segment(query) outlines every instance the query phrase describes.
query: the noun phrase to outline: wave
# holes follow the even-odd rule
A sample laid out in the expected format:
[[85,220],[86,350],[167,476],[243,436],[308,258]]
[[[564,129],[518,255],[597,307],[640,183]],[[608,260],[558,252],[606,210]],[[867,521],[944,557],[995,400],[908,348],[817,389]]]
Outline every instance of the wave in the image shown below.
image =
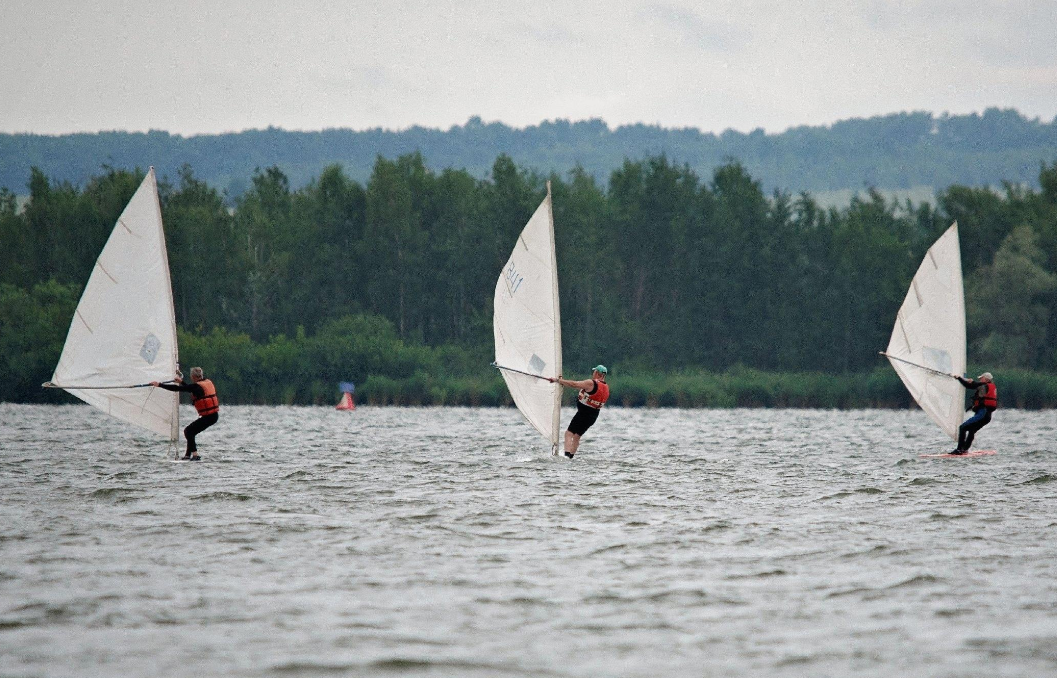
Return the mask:
[[769,570],[748,574],[737,574],[729,575],[725,578],[728,580],[761,579],[787,575],[789,573],[783,569],[777,568],[779,569]]
[[1045,484],[1057,480],[1057,476],[1050,474],[1044,474],[1028,480],[1016,484],[1018,485],[1022,485]]
[[936,512],[938,513],[933,513],[928,516],[928,520],[933,521],[940,521],[955,520],[960,519],[965,517],[965,514],[946,514]]
[[628,549],[628,544],[624,543],[617,543],[590,551],[585,555],[588,557],[602,554],[614,551],[623,551]]
[[831,592],[825,597],[830,598],[836,598],[853,595],[868,594],[876,593],[877,589],[866,587],[852,587],[854,588],[844,589]]
[[121,472],[115,473],[109,476],[109,480],[120,480],[132,478],[136,477],[139,473],[132,471],[125,471]]
[[239,501],[249,501],[255,498],[253,496],[244,494],[224,491],[215,492],[192,496],[191,499],[197,501],[226,501],[230,500]]
[[941,578],[931,575],[918,575],[897,583],[885,587],[885,590],[892,590],[933,584],[941,582]]
[[116,503],[121,503],[135,499],[137,495],[141,494],[140,490],[130,488],[118,487],[104,487],[96,490],[90,493],[89,497],[96,499],[103,499],[112,500]]
[[853,490],[847,490],[838,492],[830,495],[826,495],[818,498],[816,501],[824,501],[844,498],[858,494],[864,494],[868,495],[883,494],[885,491],[881,489],[872,487],[866,487]]
[[848,552],[840,555],[839,557],[844,560],[853,559],[865,556],[873,556],[883,554],[889,552],[889,546],[884,544],[879,544],[865,550],[860,550]]
[[272,667],[271,672],[281,675],[343,675],[361,670],[398,673],[424,671],[436,671],[445,674],[473,672],[485,676],[514,675],[536,676],[559,675],[539,667],[525,668],[494,663],[452,659],[426,659],[402,657],[395,657],[362,663],[327,663],[306,661],[290,662]]

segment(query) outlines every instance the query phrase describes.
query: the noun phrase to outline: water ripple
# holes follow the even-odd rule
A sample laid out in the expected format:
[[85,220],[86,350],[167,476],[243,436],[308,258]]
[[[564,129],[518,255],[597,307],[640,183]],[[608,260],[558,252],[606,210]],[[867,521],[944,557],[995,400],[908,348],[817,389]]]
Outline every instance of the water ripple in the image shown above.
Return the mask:
[[608,410],[585,438],[575,463],[551,458],[548,447],[514,410],[455,408],[362,408],[351,414],[327,408],[231,407],[199,441],[206,464],[173,463],[167,445],[83,406],[40,407],[0,404],[0,442],[0,675],[331,676],[570,676],[1051,675],[1057,672],[1053,618],[1057,605],[1054,493],[1052,413],[1008,411],[980,433],[981,442],[1000,451],[985,464],[934,464],[917,459],[946,442],[920,411]]

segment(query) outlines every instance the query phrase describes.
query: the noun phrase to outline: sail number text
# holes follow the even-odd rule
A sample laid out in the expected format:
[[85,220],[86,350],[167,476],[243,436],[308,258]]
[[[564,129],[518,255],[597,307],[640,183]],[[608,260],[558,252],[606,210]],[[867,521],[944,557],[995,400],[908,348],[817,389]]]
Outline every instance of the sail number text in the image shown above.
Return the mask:
[[513,295],[523,281],[523,276],[519,274],[513,262],[511,260],[508,264],[504,274],[510,294]]

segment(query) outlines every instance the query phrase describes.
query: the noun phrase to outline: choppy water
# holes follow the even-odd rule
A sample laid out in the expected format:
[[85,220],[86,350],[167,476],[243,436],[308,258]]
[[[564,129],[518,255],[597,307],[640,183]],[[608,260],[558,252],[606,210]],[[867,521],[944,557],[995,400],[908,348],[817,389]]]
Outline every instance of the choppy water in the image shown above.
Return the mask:
[[951,447],[918,411],[606,410],[573,463],[553,460],[514,410],[362,408],[353,414],[322,408],[225,407],[220,424],[199,437],[206,464],[170,463],[164,444],[83,407],[0,406],[0,675],[93,676],[745,676],[950,675],[1037,676],[1057,674],[1057,415],[1001,410],[977,442],[1001,450],[997,457],[921,460],[917,454]]

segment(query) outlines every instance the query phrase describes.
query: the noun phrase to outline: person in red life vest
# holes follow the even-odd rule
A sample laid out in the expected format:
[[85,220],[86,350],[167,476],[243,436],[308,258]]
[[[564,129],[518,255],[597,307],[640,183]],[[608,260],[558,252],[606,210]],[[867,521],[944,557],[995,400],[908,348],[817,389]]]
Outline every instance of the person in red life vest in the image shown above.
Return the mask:
[[606,381],[608,370],[604,365],[599,365],[593,368],[591,379],[581,380],[567,380],[560,377],[547,379],[552,383],[556,382],[563,386],[580,389],[577,405],[577,412],[570,423],[564,437],[564,453],[567,458],[572,459],[577,451],[582,436],[595,422],[601,409],[609,398],[610,392]]
[[174,384],[165,384],[157,382],[151,382],[152,386],[159,387],[169,391],[190,392],[192,396],[192,403],[200,416],[183,430],[187,443],[187,449],[183,459],[200,462],[201,458],[197,451],[197,446],[195,440],[196,435],[218,422],[219,414],[219,403],[213,381],[204,378],[202,367],[194,367],[190,369],[191,384],[182,384],[182,378],[177,377]]
[[967,453],[973,441],[975,433],[990,422],[992,414],[997,408],[998,403],[997,394],[997,388],[990,372],[985,372],[974,380],[966,379],[959,375],[952,375],[964,386],[970,390],[976,390],[973,396],[972,409],[974,414],[960,426],[958,446],[952,453],[958,455]]

